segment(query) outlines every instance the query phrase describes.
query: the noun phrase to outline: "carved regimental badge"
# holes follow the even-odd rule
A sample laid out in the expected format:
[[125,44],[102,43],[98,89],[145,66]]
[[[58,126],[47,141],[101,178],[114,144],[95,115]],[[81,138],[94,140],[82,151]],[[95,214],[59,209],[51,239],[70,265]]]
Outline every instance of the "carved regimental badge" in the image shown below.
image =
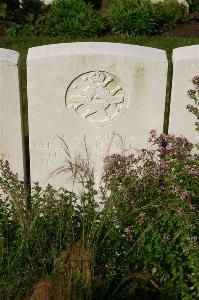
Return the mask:
[[66,105],[69,110],[74,114],[99,126],[104,126],[117,120],[122,116],[126,109],[126,98],[123,86],[119,78],[107,72],[103,71],[92,71],[80,75],[74,80],[72,82],[69,86],[66,93]]

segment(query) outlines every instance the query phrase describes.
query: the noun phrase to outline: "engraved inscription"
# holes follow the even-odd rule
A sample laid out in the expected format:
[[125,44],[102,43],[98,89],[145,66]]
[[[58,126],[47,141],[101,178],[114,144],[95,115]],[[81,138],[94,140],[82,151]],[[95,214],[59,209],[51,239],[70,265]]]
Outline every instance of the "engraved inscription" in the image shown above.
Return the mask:
[[69,86],[66,93],[66,105],[69,110],[74,114],[81,117],[82,119],[90,121],[90,122],[104,125],[113,121],[117,119],[125,112],[126,108],[126,98],[124,88],[119,78],[110,73],[103,71],[93,71],[86,73],[82,74],[75,79]]
[[89,159],[91,166],[98,165],[101,160],[103,162],[104,157],[113,153],[127,153],[127,151],[131,151],[133,147],[131,144],[135,138],[131,135],[122,135],[122,137],[116,132],[105,133],[99,134],[91,139],[85,136],[73,135],[66,136],[64,135],[57,136],[57,138],[51,140],[35,141],[31,142],[31,146],[32,151],[36,156],[38,165],[44,165],[51,169],[55,169],[60,167],[66,162],[69,157],[67,153],[69,153],[70,157],[73,161],[79,156],[84,159]]

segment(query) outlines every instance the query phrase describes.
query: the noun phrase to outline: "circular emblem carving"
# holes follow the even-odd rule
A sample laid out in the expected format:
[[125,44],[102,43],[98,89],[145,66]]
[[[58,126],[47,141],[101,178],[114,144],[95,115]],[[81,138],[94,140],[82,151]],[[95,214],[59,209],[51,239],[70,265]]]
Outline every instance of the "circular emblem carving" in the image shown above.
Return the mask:
[[126,109],[126,98],[124,88],[119,78],[110,73],[103,71],[91,71],[86,73],[82,74],[72,81],[68,88],[66,92],[66,105],[69,110],[74,114],[79,117],[85,120],[93,123],[98,126],[104,126],[117,120],[122,116]]

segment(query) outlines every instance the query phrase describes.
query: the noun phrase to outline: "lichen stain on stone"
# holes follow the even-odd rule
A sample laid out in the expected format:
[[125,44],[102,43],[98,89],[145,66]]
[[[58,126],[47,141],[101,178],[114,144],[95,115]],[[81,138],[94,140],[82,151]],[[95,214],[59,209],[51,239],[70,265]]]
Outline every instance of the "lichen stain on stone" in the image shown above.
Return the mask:
[[139,94],[143,91],[144,91],[145,82],[146,76],[146,68],[144,64],[140,63],[137,67],[136,65],[135,74],[134,80],[135,90],[137,94]]

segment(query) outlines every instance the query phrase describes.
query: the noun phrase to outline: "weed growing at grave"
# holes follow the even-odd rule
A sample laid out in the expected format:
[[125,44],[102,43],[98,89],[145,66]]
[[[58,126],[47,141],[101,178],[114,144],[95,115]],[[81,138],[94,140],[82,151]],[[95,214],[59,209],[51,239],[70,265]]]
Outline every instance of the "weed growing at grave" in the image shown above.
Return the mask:
[[[110,192],[110,197],[106,200],[114,206],[113,214],[110,220],[112,231],[106,244],[107,281],[109,286],[116,282],[118,283],[117,294],[128,295],[137,299],[149,299],[149,294],[157,299],[196,299],[199,295],[199,287],[198,282],[199,274],[198,270],[199,264],[198,256],[199,250],[198,238],[199,222],[199,154],[192,153],[193,147],[186,139],[163,134],[159,136],[153,130],[150,136],[151,150],[142,149],[139,155],[133,156],[113,155],[105,159],[105,177],[106,187]],[[105,248],[105,243],[101,248]]]
[[105,185],[102,198],[101,209],[95,198],[96,192],[93,188],[92,180],[87,182],[84,194],[78,199],[76,195],[63,189],[57,191],[49,186],[43,191],[36,183],[31,198],[31,205],[27,209],[25,191],[22,183],[17,181],[17,177],[11,173],[8,164],[1,162],[1,174],[0,185],[4,192],[1,198],[1,276],[1,299],[13,299],[16,295],[20,298],[28,297],[32,294],[31,299],[38,299],[39,295],[46,292],[54,299],[68,299],[75,297],[81,299],[104,299],[108,297],[115,299],[127,299],[131,297],[138,299],[153,297],[158,300],[167,296],[173,299],[197,299],[199,294],[198,277],[198,256],[199,204],[198,200],[199,190],[199,155],[191,153],[193,146],[186,139],[163,135],[159,136],[152,130],[150,137],[150,141],[153,146],[151,150],[142,149],[138,155],[123,156],[118,154],[106,158],[104,179]]
[[[102,254],[104,249],[105,253],[99,257],[100,262],[104,259],[107,272],[102,285],[112,291],[112,295],[117,299],[199,299],[199,245],[198,241],[199,223],[199,155],[194,145],[188,142],[186,138],[163,134],[159,135],[152,129],[149,138],[151,149],[143,149],[136,155],[125,156],[117,154],[106,158],[104,167],[105,171],[104,176],[105,186],[110,195],[106,200],[111,209],[108,225],[112,228],[109,238],[100,245]],[[194,102],[194,105],[188,105],[188,110],[198,118],[198,90],[199,84],[198,75],[192,79],[194,88],[187,93]],[[198,130],[198,122],[195,129]]]
[[[79,196],[64,189],[55,190],[49,185],[45,190],[35,183],[28,204],[25,186],[10,170],[8,162],[0,161],[0,187],[3,192],[0,198],[0,251],[0,295],[1,299],[137,299],[170,299],[195,300],[199,298],[199,243],[198,239],[199,225],[199,154],[191,143],[184,138],[161,134],[159,137],[153,129],[149,137],[149,147],[131,155],[113,154],[104,160],[104,186],[98,194],[94,188],[93,175],[87,168],[87,164],[70,163],[69,166],[76,177],[85,178],[83,193]],[[189,92],[190,98],[194,100],[194,109],[188,106],[189,110],[198,116],[197,96],[198,76],[193,81],[195,92]]]
[[[32,294],[32,299],[38,299],[37,295],[46,291],[51,292],[53,299],[69,299],[75,296],[77,292],[84,296],[89,296],[90,288],[92,277],[93,244],[90,246],[92,227],[99,217],[97,213],[98,204],[94,200],[95,192],[92,187],[92,182],[87,181],[85,188],[87,190],[79,199],[73,194],[61,188],[58,192],[49,186],[43,191],[37,183],[32,189],[31,203],[27,209],[26,196],[24,186],[10,170],[8,163],[1,161],[1,170],[0,185],[3,192],[0,201],[1,203],[0,208],[1,226],[0,231],[1,253],[0,263],[1,267],[1,282],[0,280],[1,299],[16,299],[14,298],[24,299]],[[61,298],[57,298],[60,293]],[[35,286],[34,293],[32,291]]]
[[189,96],[191,100],[193,100],[194,103],[192,104],[188,104],[187,107],[188,111],[194,115],[196,117],[197,121],[195,122],[196,130],[197,131],[199,132],[199,76],[195,76],[192,80],[192,81],[194,88],[189,90],[188,92],[188,96]]

